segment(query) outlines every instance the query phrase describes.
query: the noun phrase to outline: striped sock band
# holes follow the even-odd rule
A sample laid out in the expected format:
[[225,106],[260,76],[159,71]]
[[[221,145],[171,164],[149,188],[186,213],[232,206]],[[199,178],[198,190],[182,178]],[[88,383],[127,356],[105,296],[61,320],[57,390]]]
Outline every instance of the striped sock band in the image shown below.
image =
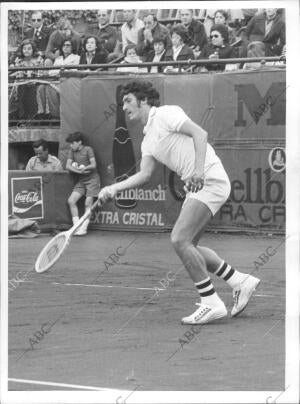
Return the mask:
[[218,277],[220,277],[226,281],[227,281],[233,276],[236,271],[228,264],[224,261],[223,261],[215,273]]
[[195,285],[201,297],[205,297],[213,295],[215,292],[213,285],[211,282],[210,278],[208,277],[202,281],[195,283]]

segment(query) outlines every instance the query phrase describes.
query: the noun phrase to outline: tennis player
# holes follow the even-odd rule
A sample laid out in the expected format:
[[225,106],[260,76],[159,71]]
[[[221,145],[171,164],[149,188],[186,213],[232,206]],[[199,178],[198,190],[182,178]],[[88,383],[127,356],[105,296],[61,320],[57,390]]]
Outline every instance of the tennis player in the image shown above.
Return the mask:
[[131,81],[123,87],[123,108],[131,121],[140,121],[144,126],[144,137],[141,147],[142,155],[140,171],[125,180],[103,188],[99,194],[99,199],[103,202],[110,200],[116,196],[117,192],[136,187],[148,182],[158,161],[177,173],[185,183],[186,198],[179,216],[171,233],[171,241],[177,254],[183,263],[200,295],[200,303],[195,303],[198,307],[194,313],[182,319],[182,324],[205,324],[227,315],[227,310],[223,302],[215,290],[208,273],[212,273],[225,280],[233,290],[234,303],[230,316],[236,316],[244,310],[260,280],[248,274],[241,273],[233,268],[209,248],[197,246],[207,224],[229,197],[230,191],[230,182],[222,164],[211,145],[207,143],[207,133],[198,125],[191,120],[179,106],[171,105],[160,106],[159,93],[149,81]]

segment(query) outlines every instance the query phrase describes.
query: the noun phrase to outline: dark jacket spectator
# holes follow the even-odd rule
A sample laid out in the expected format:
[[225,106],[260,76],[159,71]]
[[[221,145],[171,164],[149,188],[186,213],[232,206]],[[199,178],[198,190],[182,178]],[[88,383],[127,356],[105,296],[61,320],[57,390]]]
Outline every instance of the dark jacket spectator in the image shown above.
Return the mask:
[[156,16],[149,14],[144,17],[144,21],[145,27],[140,29],[138,33],[137,49],[138,55],[146,59],[149,52],[154,50],[154,39],[164,36],[166,37],[166,48],[171,48],[172,44],[170,36],[169,31],[166,27],[159,23],[158,22]]
[[[160,62],[165,61],[166,53],[166,45],[167,41],[165,36],[160,36],[162,37],[158,37],[154,38],[153,43],[154,49],[150,51],[147,55],[145,62]],[[155,73],[162,73],[164,69],[164,66],[151,66],[153,67],[148,67],[148,72]]]
[[193,10],[187,9],[182,9],[180,12],[181,21],[187,30],[187,34],[186,45],[187,45],[196,51],[200,51],[204,46],[207,42],[207,37],[204,26],[201,22],[194,19],[193,16]]
[[167,50],[165,56],[165,61],[172,61],[177,60],[175,61],[194,59],[194,55],[192,49],[188,46],[184,44],[181,49],[176,58],[175,60],[174,56],[174,52],[173,48]]
[[172,29],[171,34],[172,44],[173,44],[172,48],[168,49],[166,52],[165,61],[172,61],[194,59],[193,50],[185,43],[188,39],[188,33],[186,28],[181,24],[176,24]]
[[[281,56],[282,49],[286,42],[285,33],[285,24],[277,13],[277,9],[265,9],[266,10],[264,13],[254,16],[248,23],[246,32],[250,42],[257,41],[261,41],[265,43],[266,47],[266,56]],[[272,15],[270,10],[274,10]]]
[[188,32],[188,37],[187,42],[186,44],[191,47],[196,48],[198,47],[199,50],[201,50],[207,42],[207,38],[204,26],[201,22],[194,19],[192,19],[192,21],[188,27],[187,26]]
[[50,35],[53,31],[51,27],[47,27],[44,23],[41,12],[37,11],[32,13],[31,17],[31,21],[32,27],[24,31],[24,38],[27,39],[33,40],[35,43],[37,51],[42,55],[44,55],[48,42]]
[[73,30],[71,24],[68,20],[62,19],[59,23],[58,28],[50,35],[48,44],[46,49],[45,56],[48,59],[54,61],[59,54],[59,49],[61,49],[62,44],[65,39],[71,40],[74,46],[73,54],[80,54],[82,47],[82,43],[80,34]]
[[83,44],[83,48],[84,50],[81,55],[80,58],[79,64],[85,64],[89,65],[94,64],[106,64],[107,60],[108,52],[101,46],[99,41],[98,41],[97,37],[91,35],[86,37]]
[[[216,24],[211,27],[211,41],[205,46],[200,55],[198,59],[225,59],[232,58],[236,57],[236,50],[228,44],[229,36],[228,29],[225,25],[221,24]],[[210,64],[205,66],[207,70],[214,70],[221,71],[225,70],[225,64],[219,64]]]
[[109,24],[109,17],[108,10],[104,10],[100,9],[97,13],[98,24],[95,24],[89,27],[86,32],[86,36],[91,35],[96,36],[101,44],[108,53],[111,53],[115,51],[118,36],[116,28],[115,28]]

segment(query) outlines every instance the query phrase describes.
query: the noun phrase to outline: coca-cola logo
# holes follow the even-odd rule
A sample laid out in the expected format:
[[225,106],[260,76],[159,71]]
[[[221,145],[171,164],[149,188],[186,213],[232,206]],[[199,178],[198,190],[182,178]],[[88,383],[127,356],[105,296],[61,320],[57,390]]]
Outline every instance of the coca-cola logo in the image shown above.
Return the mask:
[[15,203],[27,204],[30,203],[35,203],[39,201],[39,196],[37,192],[33,191],[28,191],[24,190],[20,192],[18,192],[15,196]]
[[11,178],[11,193],[12,209],[12,213],[22,218],[35,219],[43,219],[44,217],[43,195],[42,184],[42,176],[34,176],[30,177]]

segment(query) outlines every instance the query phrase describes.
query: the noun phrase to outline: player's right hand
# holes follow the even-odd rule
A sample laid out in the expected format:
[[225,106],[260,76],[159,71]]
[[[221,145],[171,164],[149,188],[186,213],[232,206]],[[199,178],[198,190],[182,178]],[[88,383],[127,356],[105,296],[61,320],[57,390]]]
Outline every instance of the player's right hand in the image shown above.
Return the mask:
[[117,192],[117,191],[113,185],[109,186],[107,186],[102,189],[99,193],[98,195],[98,199],[103,203],[104,203],[113,199],[115,196]]

